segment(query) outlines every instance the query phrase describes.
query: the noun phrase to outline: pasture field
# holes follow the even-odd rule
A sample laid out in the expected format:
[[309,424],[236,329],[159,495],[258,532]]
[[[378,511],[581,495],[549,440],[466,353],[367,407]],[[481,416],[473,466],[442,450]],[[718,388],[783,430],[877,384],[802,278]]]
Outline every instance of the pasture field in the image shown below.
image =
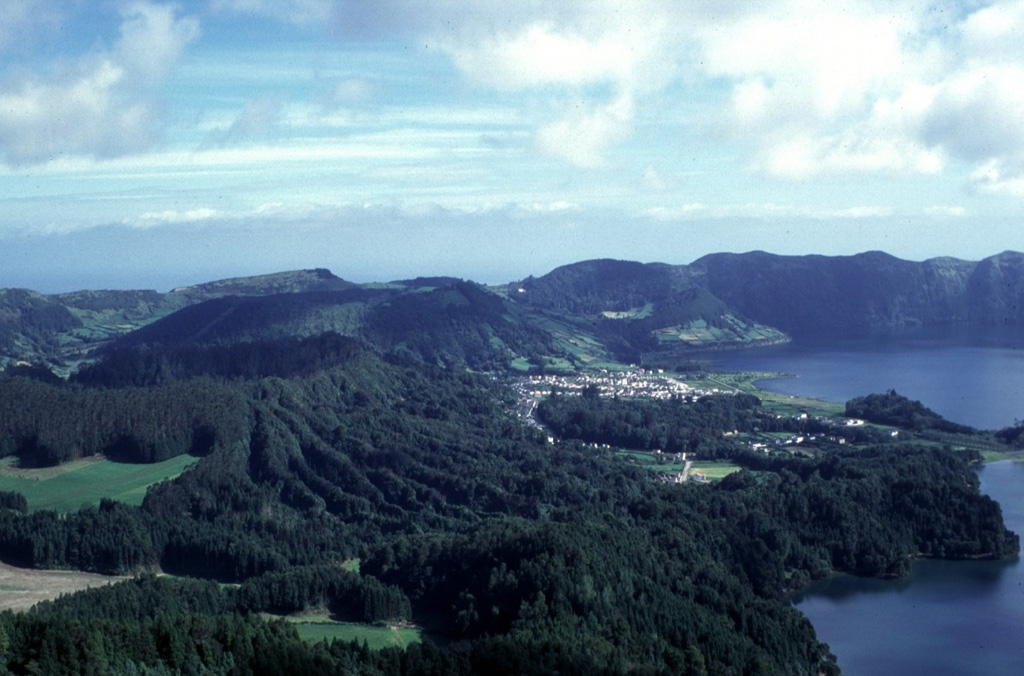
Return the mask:
[[141,504],[148,486],[163,480],[177,476],[198,459],[185,454],[159,463],[145,464],[119,463],[96,457],[45,468],[19,468],[15,457],[0,459],[0,490],[21,492],[27,500],[30,511],[53,510],[60,512],[75,511],[85,504],[98,505],[103,497],[134,505]]
[[691,467],[691,474],[697,472],[705,474],[709,480],[719,480],[730,474],[741,470],[740,466],[730,462],[695,461]]
[[288,616],[287,620],[294,624],[301,638],[310,642],[317,642],[321,640],[333,640],[366,642],[369,648],[375,650],[390,647],[406,648],[409,644],[421,641],[420,629],[416,627],[396,625],[379,625],[337,621],[324,614],[303,614],[305,615]]

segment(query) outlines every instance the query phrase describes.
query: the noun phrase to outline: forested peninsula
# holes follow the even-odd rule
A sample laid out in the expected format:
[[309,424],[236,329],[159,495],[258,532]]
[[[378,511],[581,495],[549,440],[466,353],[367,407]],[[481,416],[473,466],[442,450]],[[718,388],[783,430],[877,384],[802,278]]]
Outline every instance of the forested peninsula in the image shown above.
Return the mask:
[[[863,396],[831,414],[785,410],[748,387],[704,387],[701,373],[615,361],[636,352],[686,359],[679,345],[645,347],[668,312],[642,283],[608,285],[621,299],[609,306],[606,292],[579,293],[572,309],[528,279],[498,291],[448,277],[410,280],[370,289],[315,271],[179,289],[175,309],[159,297],[74,296],[78,315],[44,308],[52,299],[22,296],[21,325],[11,329],[0,386],[0,477],[13,485],[89,461],[111,471],[191,457],[187,470],[151,485],[137,501],[101,498],[64,510],[39,509],[18,490],[0,490],[0,559],[26,569],[69,569],[132,576],[127,580],[37,604],[29,612],[0,612],[0,674],[95,674],[836,674],[835,658],[787,597],[812,581],[837,572],[868,576],[903,577],[917,558],[1016,558],[1019,538],[1005,527],[999,505],[979,492],[975,467],[984,453],[1016,451],[1021,436],[1017,427],[990,433],[954,424],[894,392]],[[609,394],[592,385],[577,393],[556,384],[535,395],[525,377],[602,371],[636,379],[670,378],[682,391],[662,397]],[[773,340],[767,323],[734,314],[711,292],[690,287],[669,317],[681,331],[697,332],[714,315],[735,336],[752,329]],[[365,639],[376,628],[389,635],[412,630],[416,638],[404,647],[373,647]],[[301,618],[316,615],[332,628],[361,634],[312,636]],[[594,313],[611,313],[584,334],[568,330]],[[138,329],[119,335],[102,327],[135,316]],[[701,463],[729,468],[718,478],[698,472]],[[24,359],[29,348],[54,359]]]

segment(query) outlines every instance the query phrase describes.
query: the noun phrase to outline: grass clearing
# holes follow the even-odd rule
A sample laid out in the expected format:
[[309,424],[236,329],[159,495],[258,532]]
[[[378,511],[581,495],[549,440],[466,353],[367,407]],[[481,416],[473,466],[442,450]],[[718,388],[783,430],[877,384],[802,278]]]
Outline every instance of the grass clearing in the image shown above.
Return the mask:
[[521,372],[527,372],[531,367],[529,360],[525,357],[517,357],[512,360],[510,365],[513,370]]
[[986,450],[981,452],[982,458],[985,463],[996,462],[1007,460],[1020,460],[1019,455],[1010,453]]
[[0,610],[24,611],[41,601],[55,599],[61,595],[75,592],[91,587],[109,584],[130,578],[73,571],[24,569],[0,563]]
[[311,642],[328,641],[334,640],[366,642],[370,649],[375,650],[391,647],[405,648],[412,643],[421,642],[421,631],[418,627],[399,625],[379,625],[337,621],[326,614],[305,614],[286,617],[287,621],[294,624],[301,639]]
[[197,461],[193,456],[183,455],[159,463],[147,464],[119,463],[100,458],[90,458],[52,467],[32,469],[18,467],[16,458],[11,457],[0,460],[0,490],[20,492],[25,496],[31,512],[48,509],[63,512],[75,511],[85,504],[96,505],[105,497],[132,505],[140,505],[148,487],[157,482],[180,475],[187,467]]

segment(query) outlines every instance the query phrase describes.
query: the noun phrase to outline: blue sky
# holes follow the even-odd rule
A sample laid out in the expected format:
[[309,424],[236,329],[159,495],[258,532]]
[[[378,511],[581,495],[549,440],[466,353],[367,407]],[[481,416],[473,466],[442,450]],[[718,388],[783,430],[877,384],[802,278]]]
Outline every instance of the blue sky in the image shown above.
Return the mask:
[[492,284],[544,273],[558,265],[594,257],[687,263],[709,252],[761,250],[784,254],[848,254],[877,249],[914,260],[947,255],[971,260],[1024,246],[1024,41],[1024,2],[944,2],[645,0],[478,1],[474,0],[195,0],[172,3],[128,0],[5,0],[0,37],[0,284],[50,292],[83,288],[156,288],[295,268],[326,267],[355,282],[444,273]]

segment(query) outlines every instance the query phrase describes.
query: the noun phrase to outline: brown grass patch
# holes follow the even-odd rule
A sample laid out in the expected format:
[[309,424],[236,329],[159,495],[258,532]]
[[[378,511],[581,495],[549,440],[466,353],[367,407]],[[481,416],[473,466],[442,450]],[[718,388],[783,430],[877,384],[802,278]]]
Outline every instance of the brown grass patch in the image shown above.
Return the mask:
[[44,480],[56,477],[102,461],[104,456],[98,454],[89,457],[63,463],[59,465],[39,468],[21,467],[16,456],[8,456],[0,460],[0,476],[9,476],[19,478]]
[[0,563],[0,611],[5,610],[25,611],[40,601],[55,599],[62,594],[72,593],[91,587],[109,584],[130,578],[123,576],[111,576],[67,570],[41,570],[20,568]]

